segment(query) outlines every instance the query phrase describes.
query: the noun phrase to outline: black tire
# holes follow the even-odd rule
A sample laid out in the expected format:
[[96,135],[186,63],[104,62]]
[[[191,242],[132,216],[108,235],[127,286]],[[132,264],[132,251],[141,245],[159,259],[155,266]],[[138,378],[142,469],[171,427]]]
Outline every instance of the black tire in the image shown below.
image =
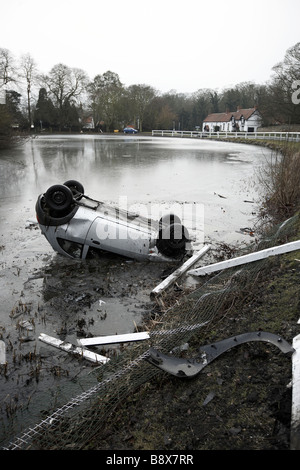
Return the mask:
[[73,195],[71,189],[64,185],[54,185],[49,188],[45,194],[45,200],[46,204],[50,209],[61,212],[66,211],[70,209],[74,200],[73,199]]
[[159,229],[162,229],[164,225],[165,226],[169,226],[176,223],[177,224],[181,224],[181,220],[177,215],[170,213],[171,214],[167,214],[163,215],[159,221]]
[[187,229],[180,223],[174,223],[167,227],[162,228],[159,232],[159,237],[157,241],[157,247],[160,252],[169,257],[179,257],[185,253],[186,241],[188,241],[189,237]]
[[73,218],[79,207],[78,205],[72,205],[70,209],[66,212],[60,211],[51,211],[52,214],[50,216],[49,210],[45,210],[45,199],[44,195],[40,195],[36,203],[36,212],[38,223],[47,227],[50,226],[57,226],[65,224],[69,222]]
[[83,185],[79,182],[75,180],[69,180],[65,182],[64,185],[71,189],[72,193],[75,194],[79,193],[83,195],[84,193],[84,189]]

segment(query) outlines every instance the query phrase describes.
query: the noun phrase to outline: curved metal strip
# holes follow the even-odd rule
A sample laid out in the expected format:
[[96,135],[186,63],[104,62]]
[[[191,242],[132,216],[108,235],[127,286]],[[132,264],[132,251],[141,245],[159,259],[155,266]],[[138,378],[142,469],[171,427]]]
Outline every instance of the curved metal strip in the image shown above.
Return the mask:
[[219,356],[234,347],[244,343],[256,341],[268,342],[276,346],[285,354],[291,355],[294,351],[293,347],[280,336],[266,332],[251,332],[232,337],[221,341],[203,346],[199,348],[199,355],[194,358],[188,359],[173,357],[162,353],[153,348],[150,348],[149,353],[149,357],[147,357],[147,361],[159,368],[169,373],[178,377],[185,377],[190,378],[196,375],[206,366]]

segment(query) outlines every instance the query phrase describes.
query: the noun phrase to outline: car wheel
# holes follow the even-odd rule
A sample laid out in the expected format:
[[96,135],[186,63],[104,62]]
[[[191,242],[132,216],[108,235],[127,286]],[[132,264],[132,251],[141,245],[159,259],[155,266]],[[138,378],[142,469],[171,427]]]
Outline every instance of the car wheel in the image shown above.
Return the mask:
[[189,237],[187,229],[179,223],[174,223],[169,226],[162,228],[159,232],[159,237],[157,241],[157,246],[158,250],[166,256],[177,257],[185,253],[185,249],[186,241],[188,241]]
[[159,221],[159,229],[162,229],[164,225],[168,225],[169,226],[175,223],[180,224],[181,224],[181,220],[177,215],[170,213],[171,214],[167,214],[163,215]]
[[65,182],[64,185],[71,189],[72,193],[74,194],[79,193],[83,195],[84,193],[84,189],[83,185],[79,182],[75,180],[69,180]]
[[48,207],[56,211],[65,211],[70,208],[73,202],[73,195],[71,189],[64,185],[54,185],[47,190],[45,194],[45,201]]

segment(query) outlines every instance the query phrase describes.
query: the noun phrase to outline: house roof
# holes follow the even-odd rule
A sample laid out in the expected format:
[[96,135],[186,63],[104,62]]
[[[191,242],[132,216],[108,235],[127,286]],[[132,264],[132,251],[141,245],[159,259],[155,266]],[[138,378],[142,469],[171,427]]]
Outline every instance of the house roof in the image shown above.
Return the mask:
[[239,108],[236,112],[214,113],[207,116],[204,120],[204,122],[229,122],[233,116],[236,120],[240,120],[242,116],[243,116],[245,120],[249,119],[250,117],[257,109],[256,107],[252,108],[246,109]]

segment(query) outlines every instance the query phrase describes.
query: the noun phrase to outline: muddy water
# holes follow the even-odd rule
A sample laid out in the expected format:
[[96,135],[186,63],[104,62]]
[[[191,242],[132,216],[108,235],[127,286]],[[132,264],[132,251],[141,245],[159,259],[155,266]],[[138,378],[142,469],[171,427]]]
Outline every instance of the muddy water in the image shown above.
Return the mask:
[[[82,376],[86,378],[93,365],[75,358],[40,341],[38,336],[42,333],[76,344],[79,337],[128,333],[134,331],[136,326],[153,307],[148,294],[175,267],[163,264],[141,263],[111,256],[82,262],[68,259],[54,253],[51,247],[42,236],[35,222],[35,204],[37,196],[53,184],[62,183],[69,179],[76,179],[84,185],[87,194],[97,199],[149,211],[151,217],[162,204],[166,212],[176,208],[198,206],[201,220],[188,220],[189,229],[195,232],[195,247],[203,242],[218,243],[249,242],[248,234],[240,233],[240,229],[254,224],[255,201],[259,197],[254,175],[269,153],[266,149],[254,146],[186,139],[119,136],[45,136],[34,138],[18,148],[0,153],[0,221],[1,225],[0,258],[1,273],[0,338],[5,344],[7,365],[0,365],[0,442],[13,437],[21,428],[41,420],[44,410],[49,411],[77,394],[76,383]],[[116,353],[114,348],[108,347],[97,352],[111,355]]]

